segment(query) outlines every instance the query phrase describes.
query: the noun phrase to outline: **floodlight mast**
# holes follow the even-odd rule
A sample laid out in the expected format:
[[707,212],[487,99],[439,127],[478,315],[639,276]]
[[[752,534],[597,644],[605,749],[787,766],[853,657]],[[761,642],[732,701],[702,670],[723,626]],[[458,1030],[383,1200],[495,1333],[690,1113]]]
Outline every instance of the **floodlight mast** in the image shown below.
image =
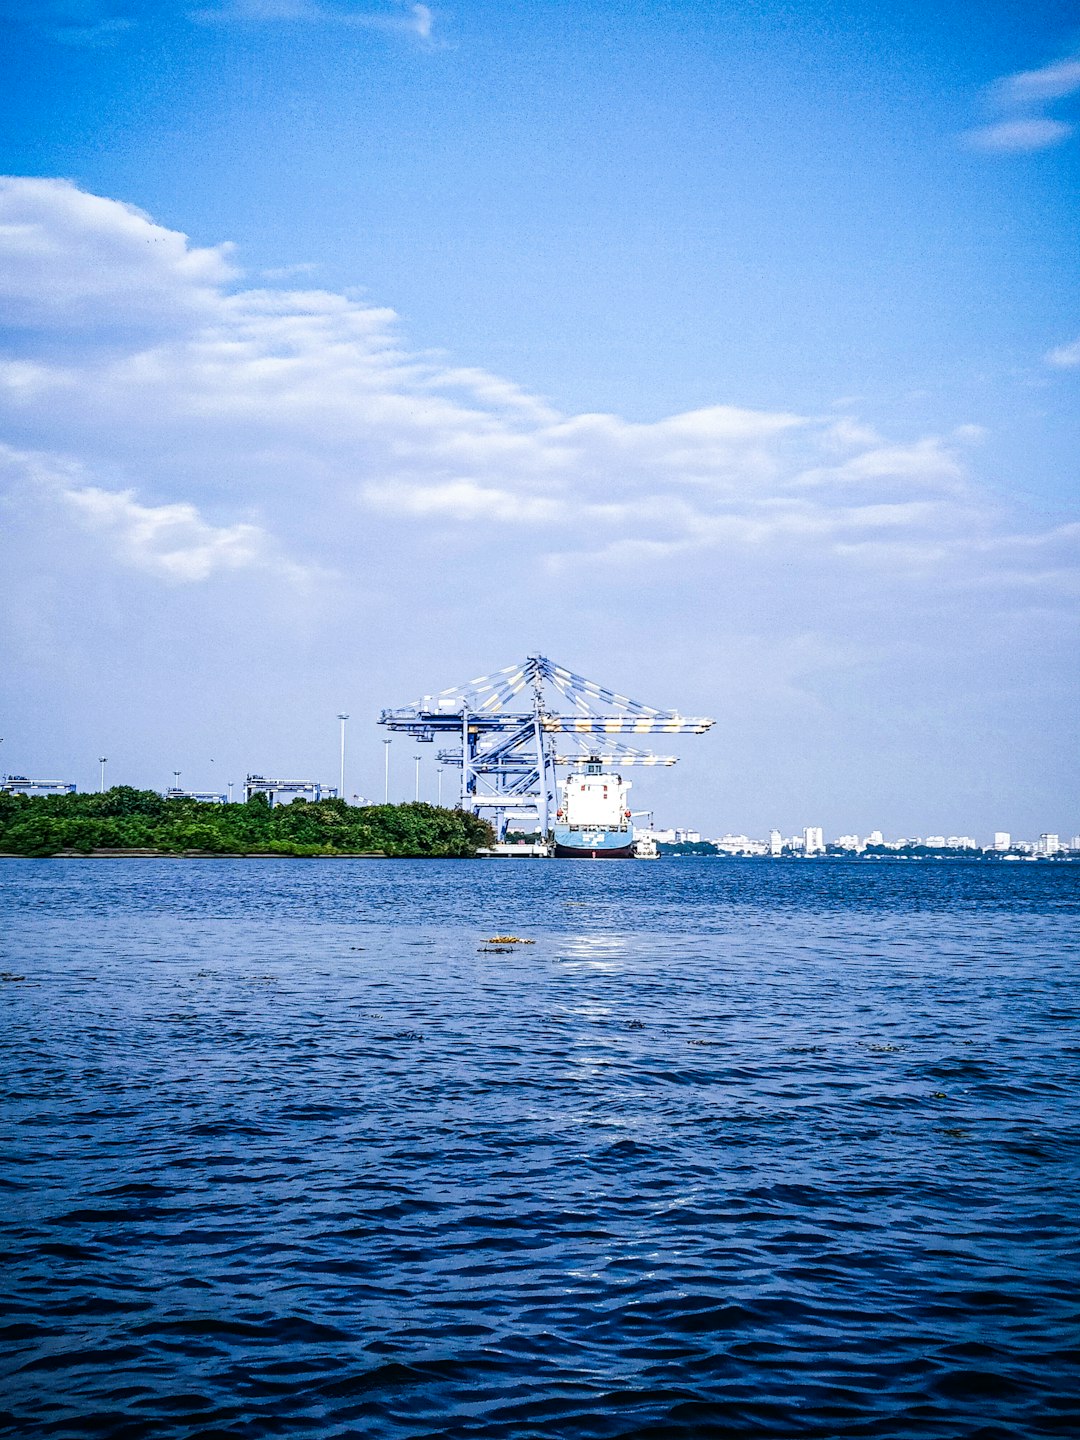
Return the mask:
[[[661,711],[624,696],[535,654],[520,663],[434,695],[427,695],[409,706],[381,711],[380,724],[390,731],[404,732],[423,744],[442,736],[452,745],[457,737],[461,748],[439,750],[437,761],[461,767],[460,807],[472,813],[491,812],[497,834],[503,837],[510,813],[535,812],[542,833],[549,834],[559,766],[573,768],[593,759],[618,770],[629,765],[673,765],[677,757],[634,749],[614,736],[656,733],[704,733],[715,722],[709,717],[683,717],[676,711]],[[548,702],[546,686],[571,701],[572,713],[561,713]],[[514,699],[531,691],[531,705]]]
[[345,799],[345,745],[346,741],[345,732],[346,723],[350,717],[346,712],[339,712],[337,717],[340,723],[340,762],[339,797]]

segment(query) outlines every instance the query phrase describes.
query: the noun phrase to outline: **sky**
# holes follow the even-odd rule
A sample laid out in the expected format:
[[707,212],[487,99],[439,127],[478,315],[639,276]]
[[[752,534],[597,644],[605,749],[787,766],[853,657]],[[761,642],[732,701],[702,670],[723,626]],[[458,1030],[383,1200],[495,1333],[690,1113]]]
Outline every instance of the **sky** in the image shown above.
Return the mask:
[[[634,803],[668,824],[756,835],[820,824],[831,834],[1078,833],[1080,518],[1080,12],[1055,3],[872,3],[417,3],[401,0],[0,0],[0,771],[97,783],[100,754],[114,783],[220,789],[252,772],[338,778],[338,711],[349,713],[347,791],[382,798],[381,711],[537,653],[652,705],[716,718],[708,735],[680,740],[678,767],[634,771]],[[413,797],[413,753],[404,737],[392,745],[391,795]],[[421,792],[434,799],[435,759],[425,746]]]

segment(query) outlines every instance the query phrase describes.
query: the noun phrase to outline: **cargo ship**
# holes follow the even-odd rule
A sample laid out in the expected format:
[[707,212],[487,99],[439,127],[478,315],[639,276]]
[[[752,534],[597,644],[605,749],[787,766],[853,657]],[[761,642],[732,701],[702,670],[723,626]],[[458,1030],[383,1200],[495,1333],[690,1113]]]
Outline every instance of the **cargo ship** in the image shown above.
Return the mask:
[[555,858],[633,859],[635,836],[627,800],[631,784],[616,774],[604,772],[599,758],[591,757],[562,783],[554,830],[554,854]]

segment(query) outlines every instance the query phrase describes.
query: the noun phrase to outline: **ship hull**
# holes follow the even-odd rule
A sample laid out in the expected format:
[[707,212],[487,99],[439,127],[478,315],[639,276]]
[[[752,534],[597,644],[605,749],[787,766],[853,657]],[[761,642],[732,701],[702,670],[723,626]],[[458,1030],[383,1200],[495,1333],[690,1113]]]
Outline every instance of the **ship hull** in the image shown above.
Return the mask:
[[554,835],[554,858],[615,859],[634,859],[634,835],[632,829],[614,831],[570,829],[565,826],[556,825]]

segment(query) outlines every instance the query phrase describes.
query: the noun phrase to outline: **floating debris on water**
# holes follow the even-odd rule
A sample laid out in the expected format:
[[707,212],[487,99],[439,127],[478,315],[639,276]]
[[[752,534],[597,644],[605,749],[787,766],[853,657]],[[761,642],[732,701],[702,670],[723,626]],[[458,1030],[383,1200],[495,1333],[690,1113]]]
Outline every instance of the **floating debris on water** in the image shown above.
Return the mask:
[[0,981],[5,982],[17,982],[26,980],[26,975],[4,971],[0,973]]
[[512,947],[507,945],[485,945],[478,947],[478,953],[513,953]]
[[537,943],[533,940],[513,935],[497,935],[488,939],[487,943],[493,945],[510,945],[514,944],[531,945]]
[[627,1024],[626,1028],[632,1030],[640,1030],[644,1028],[644,1022],[638,1019],[631,1019]]

